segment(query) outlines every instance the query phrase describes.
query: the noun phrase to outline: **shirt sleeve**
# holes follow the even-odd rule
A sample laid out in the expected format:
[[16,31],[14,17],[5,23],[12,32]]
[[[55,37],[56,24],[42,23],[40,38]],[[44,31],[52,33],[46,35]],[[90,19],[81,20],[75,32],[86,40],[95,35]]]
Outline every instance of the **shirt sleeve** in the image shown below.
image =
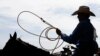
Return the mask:
[[76,44],[78,41],[81,35],[82,29],[82,27],[83,29],[82,24],[78,24],[77,26],[71,35],[69,36],[63,33],[62,32],[61,38],[65,41],[69,43]]

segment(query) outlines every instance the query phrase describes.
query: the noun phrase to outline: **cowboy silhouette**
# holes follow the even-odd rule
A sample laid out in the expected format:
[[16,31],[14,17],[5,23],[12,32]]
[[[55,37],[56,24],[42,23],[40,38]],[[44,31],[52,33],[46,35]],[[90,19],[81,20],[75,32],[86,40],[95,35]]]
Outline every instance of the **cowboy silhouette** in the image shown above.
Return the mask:
[[96,52],[98,50],[98,46],[96,40],[97,34],[96,36],[96,31],[94,27],[91,23],[89,18],[90,16],[94,16],[96,15],[92,12],[91,12],[89,7],[87,6],[81,6],[80,5],[79,10],[75,11],[72,15],[78,15],[77,18],[78,16],[79,23],[78,24],[70,36],[68,36],[60,31],[57,27],[56,32],[56,33],[61,36],[62,39],[67,42],[73,44],[75,44],[77,47],[73,55],[71,56],[93,56]]

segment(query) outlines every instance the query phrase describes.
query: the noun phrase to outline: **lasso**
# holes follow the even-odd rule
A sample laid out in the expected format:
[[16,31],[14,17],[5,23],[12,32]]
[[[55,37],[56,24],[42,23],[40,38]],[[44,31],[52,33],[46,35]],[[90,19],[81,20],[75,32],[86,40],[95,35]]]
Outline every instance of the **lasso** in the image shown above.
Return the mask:
[[[49,38],[48,33],[51,29],[56,29],[56,27],[55,27],[49,23],[45,21],[42,17],[40,17],[36,14],[32,12],[28,11],[23,11],[19,13],[17,17],[17,23],[19,26],[21,28],[26,32],[28,33],[39,37],[39,43],[42,49],[48,51],[52,51],[52,53],[53,53],[55,49],[59,48],[63,43],[63,42],[58,46],[60,40],[60,36],[59,36],[56,38]],[[19,22],[19,18],[22,13],[24,13],[25,12],[30,13],[36,16],[37,17],[43,22],[48,25],[50,26],[48,27],[47,27],[42,31],[40,35],[30,32],[22,27]],[[53,49],[46,49],[42,46],[40,41],[41,39],[42,38],[47,38],[48,40],[53,41],[58,40],[57,43]],[[42,36],[42,35],[45,31],[45,36]]]

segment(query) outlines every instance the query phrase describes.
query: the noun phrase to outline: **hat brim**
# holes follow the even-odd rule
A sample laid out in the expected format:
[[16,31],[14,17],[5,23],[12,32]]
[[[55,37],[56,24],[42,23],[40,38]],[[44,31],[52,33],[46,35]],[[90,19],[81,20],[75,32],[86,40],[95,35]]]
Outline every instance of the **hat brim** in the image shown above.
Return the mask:
[[[90,10],[88,14],[91,16],[95,16],[96,15],[92,12]],[[77,15],[79,12],[80,11],[76,11],[71,15]],[[83,13],[82,11],[81,13]],[[87,14],[87,13],[86,12],[86,14]]]

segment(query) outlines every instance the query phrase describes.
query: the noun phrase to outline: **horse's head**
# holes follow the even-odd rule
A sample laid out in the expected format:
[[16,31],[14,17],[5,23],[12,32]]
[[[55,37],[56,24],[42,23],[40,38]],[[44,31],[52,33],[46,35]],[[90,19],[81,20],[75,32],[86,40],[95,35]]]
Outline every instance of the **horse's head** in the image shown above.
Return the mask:
[[20,38],[17,38],[17,33],[15,32],[12,36],[10,33],[10,38],[3,49],[3,53],[2,51],[3,55],[1,56],[35,56],[33,55],[38,56],[53,56],[51,55],[50,54],[50,53],[41,49],[34,46],[21,40]]
[[4,48],[3,49],[3,54],[4,52],[3,56],[7,56],[5,55],[11,56],[15,56],[13,54],[17,55],[18,56],[22,55],[23,56],[23,55],[28,53],[29,52],[30,54],[29,45],[23,41],[19,38],[17,38],[17,33],[15,32],[12,36],[10,33],[10,38],[7,42]]
[[15,32],[12,36],[10,33],[10,38],[6,44],[5,47],[10,49],[14,49],[21,50],[25,48],[28,48],[27,44],[19,38],[17,38],[17,33]]

